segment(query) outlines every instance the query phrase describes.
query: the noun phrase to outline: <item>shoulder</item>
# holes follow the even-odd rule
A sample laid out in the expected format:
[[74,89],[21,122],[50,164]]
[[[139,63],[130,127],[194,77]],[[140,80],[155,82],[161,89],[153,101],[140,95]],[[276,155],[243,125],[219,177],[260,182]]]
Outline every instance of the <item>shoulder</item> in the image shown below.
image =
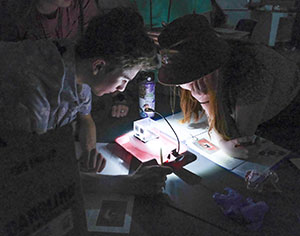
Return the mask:
[[265,57],[259,58],[259,56],[261,53],[261,46],[253,44],[245,44],[238,44],[232,45],[232,51],[231,56],[224,68],[224,76],[226,88],[230,91],[231,99],[232,100],[238,101],[243,104],[251,104],[255,103],[264,99],[267,95],[266,91],[271,87],[274,79],[272,76],[268,76],[264,63]]
[[24,68],[32,68],[38,67],[41,65],[49,66],[50,65],[61,65],[58,67],[62,68],[61,56],[55,45],[52,41],[48,40],[40,40],[36,41],[28,40],[16,42],[0,42],[0,50],[2,57],[3,62],[15,64],[19,64],[19,67]]
[[[238,101],[242,104],[253,104],[261,101],[270,96],[274,92],[273,90],[282,87],[287,87],[294,83],[297,73],[299,73],[299,68],[293,61],[289,60],[274,50],[266,46],[254,44],[252,45],[246,45],[242,50],[235,52],[237,56],[231,59],[231,64],[229,63],[228,71],[226,79],[228,80],[228,87],[230,87],[231,94],[234,100]],[[240,53],[244,51],[244,55]]]
[[8,43],[3,45],[7,45],[8,50],[1,51],[1,54],[7,51],[7,65],[2,69],[7,70],[7,75],[16,83],[21,83],[17,86],[25,86],[27,87],[35,84],[39,84],[56,90],[60,89],[61,85],[62,78],[64,74],[64,63],[61,55],[56,46],[52,41],[48,40],[37,40],[39,41],[23,40],[25,41],[14,43]]
[[28,66],[33,67],[36,69],[42,70],[47,74],[55,74],[59,76],[63,75],[64,71],[64,69],[62,57],[58,47],[50,40],[41,40],[35,41],[25,40],[23,46],[23,52],[27,55],[24,59],[25,62]]
[[251,43],[245,43],[237,41],[230,42],[231,51],[228,60],[223,68],[226,82],[232,85],[247,83],[247,78],[252,77],[259,77],[262,73],[263,69],[263,65],[261,61],[257,57],[259,53],[259,46]]

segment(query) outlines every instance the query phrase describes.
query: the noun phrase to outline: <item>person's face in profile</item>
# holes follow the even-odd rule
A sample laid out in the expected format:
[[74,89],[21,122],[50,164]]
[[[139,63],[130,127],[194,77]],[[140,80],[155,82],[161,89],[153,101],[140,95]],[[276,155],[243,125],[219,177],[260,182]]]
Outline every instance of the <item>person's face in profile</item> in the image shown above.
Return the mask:
[[209,74],[191,82],[179,85],[181,88],[186,90],[190,91],[192,96],[201,103],[202,102],[208,100],[209,100],[208,92],[208,88],[216,93],[217,91],[218,79],[218,75],[219,71],[217,70]]
[[130,81],[134,79],[134,78],[137,74],[139,72],[140,68],[141,67],[137,66],[136,67],[125,69],[124,70],[116,69],[112,71],[104,73],[99,72],[95,75],[93,80],[90,85],[91,88],[93,92],[96,96],[102,96],[105,94],[113,93],[119,91],[119,92],[123,92]]
[[209,100],[209,97],[207,93],[207,87],[205,83],[204,78],[200,78],[200,79],[184,84],[180,85],[179,86],[183,89],[190,91],[192,96],[201,103],[205,101]]

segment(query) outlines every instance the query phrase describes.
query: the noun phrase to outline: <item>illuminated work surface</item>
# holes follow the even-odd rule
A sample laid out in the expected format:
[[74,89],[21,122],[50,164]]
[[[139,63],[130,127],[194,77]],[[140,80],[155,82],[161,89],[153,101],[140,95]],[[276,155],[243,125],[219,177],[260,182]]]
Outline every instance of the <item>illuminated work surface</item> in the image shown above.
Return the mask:
[[[257,158],[249,160],[242,160],[230,157],[217,147],[217,143],[213,139],[213,135],[209,136],[208,133],[207,122],[204,116],[200,121],[183,124],[179,122],[183,118],[183,114],[181,112],[167,117],[167,119],[174,129],[178,136],[181,142],[187,146],[189,150],[198,156],[198,160],[194,163],[190,164],[187,168],[193,168],[193,166],[202,166],[203,158],[204,157],[224,168],[234,173],[243,178],[248,170],[256,170],[260,172],[265,172],[274,167],[278,162],[286,157],[290,154],[290,151],[276,145],[267,140],[264,140],[264,145],[265,147]],[[161,119],[156,121],[159,128],[163,132],[167,134],[174,139],[175,135],[163,119]],[[217,150],[213,151],[210,151],[204,148],[198,147],[200,146],[196,143],[201,140],[210,142]]]
[[[93,193],[84,193],[85,204],[87,216],[87,223],[88,227],[91,231],[88,235],[98,236],[99,235],[112,235],[109,233],[105,233],[101,227],[93,227],[95,219],[90,214],[99,214],[103,200],[104,199],[123,201],[127,201],[130,205],[134,200],[134,207],[132,210],[132,219],[130,227],[122,227],[109,229],[116,235],[129,231],[129,235],[135,236],[166,235],[178,236],[187,235],[201,235],[201,233],[218,235],[221,231],[216,228],[212,228],[208,225],[192,217],[188,217],[181,212],[165,206],[157,199],[138,197],[133,198],[133,196],[108,195],[100,191],[95,194]],[[97,150],[106,158],[107,162],[106,166],[100,174],[107,175],[117,175],[128,174],[129,169],[130,155],[123,149],[119,145],[111,143],[96,143]],[[181,196],[177,191],[188,185],[183,182],[176,176],[172,174],[168,176],[167,184],[164,192],[166,197],[173,200],[176,199],[176,194],[179,198]],[[214,212],[221,218],[223,218],[221,213],[217,211]],[[210,194],[205,194],[205,197],[211,200]],[[205,159],[210,166],[215,164]],[[182,226],[178,225],[179,220],[183,224]],[[188,206],[182,208],[188,210]],[[216,206],[212,206],[213,209],[216,210]],[[202,201],[203,197],[197,199]],[[188,193],[185,197],[189,197]]]
[[[178,124],[181,114],[177,114],[167,118],[180,137],[181,142],[186,144],[192,152],[197,155],[197,160],[184,167],[187,171],[183,179],[174,174],[169,175],[166,184],[164,191],[175,206],[196,217],[201,218],[235,232],[239,235],[293,235],[292,232],[300,232],[300,225],[295,218],[295,212],[292,206],[288,204],[285,197],[267,192],[262,194],[248,191],[245,183],[241,177],[244,175],[245,171],[254,167],[251,163],[223,156],[223,159],[220,157],[215,160],[203,151],[192,148],[192,143],[196,137],[200,139],[207,136],[207,130],[205,127],[198,129],[192,129],[186,124]],[[271,209],[270,213],[266,215],[262,232],[254,233],[250,231],[245,227],[236,224],[223,215],[221,211],[215,203],[212,196],[215,192],[223,192],[225,187],[230,187],[236,190],[246,197],[252,197],[255,202],[262,201],[266,201]],[[97,144],[97,148],[107,160],[107,164],[102,173],[109,175],[127,174],[130,161],[129,155],[116,144],[102,144]],[[283,183],[283,187],[290,188],[289,185],[295,186],[299,185],[293,183],[289,180],[297,181],[286,174],[293,174],[289,171],[283,170],[283,174],[279,173],[280,179]],[[156,122],[161,125],[161,130],[166,132],[170,137],[174,137],[174,135],[163,119]],[[214,228],[200,221],[196,224],[200,224],[203,230],[203,235],[208,235]],[[183,214],[180,223],[184,224],[195,219]],[[172,226],[173,213],[170,213],[171,224],[165,228],[178,226],[178,221],[174,222],[174,226]],[[293,190],[294,198],[300,199],[299,191]],[[271,165],[256,165],[262,166],[262,170],[268,169]],[[220,231],[213,235],[228,235]],[[289,217],[277,217],[286,213]],[[154,222],[150,216],[149,225]],[[201,127],[202,122],[194,126]],[[161,205],[157,205],[152,207],[161,208]],[[141,235],[152,235],[145,232]],[[137,235],[131,231],[130,235]],[[273,166],[278,160],[272,162]],[[285,195],[288,192],[283,189]],[[146,218],[146,214],[141,216]],[[198,233],[194,235],[202,235]],[[119,159],[120,156],[123,160]]]
[[[242,180],[241,182],[228,173],[231,172],[244,179],[246,172],[250,170],[255,170],[262,173],[265,173],[276,168],[283,159],[298,156],[291,153],[290,151],[278,146],[267,140],[264,140],[264,149],[255,159],[247,160],[240,160],[229,156],[220,150],[210,153],[196,145],[199,140],[206,139],[214,145],[217,145],[213,138],[208,135],[205,120],[204,118],[198,123],[185,124],[183,125],[178,122],[183,118],[182,113],[178,113],[174,115],[166,117],[176,132],[179,136],[181,141],[187,146],[190,151],[197,155],[197,160],[184,167],[185,169],[198,176],[202,177],[201,184],[196,184],[192,185],[186,183],[173,174],[169,176],[167,184],[166,191],[177,205],[198,216],[207,217],[210,213],[204,213],[199,210],[203,207],[203,201],[196,201],[201,193],[202,197],[213,194],[217,190],[223,193],[223,189],[217,189],[221,186],[231,187],[242,192],[249,194],[246,188],[246,183]],[[161,129],[170,135],[174,137],[171,131],[163,119],[156,121],[161,125]],[[211,211],[214,211],[214,206],[212,198],[207,197],[204,202],[210,202],[212,207]],[[211,220],[216,220],[214,213],[211,213]],[[221,168],[225,168],[228,172]],[[221,223],[223,219],[219,219]],[[217,185],[215,181],[219,182]],[[213,180],[212,184],[209,183]]]
[[[290,232],[299,232],[300,228],[299,222],[295,224],[295,214],[290,204],[288,204],[285,197],[269,192],[257,193],[247,190],[245,183],[242,179],[204,157],[199,154],[197,159],[198,160],[184,167],[190,171],[191,179],[197,180],[189,184],[174,174],[169,175],[166,184],[164,192],[171,200],[173,205],[196,217],[201,218],[235,232],[239,235],[294,235]],[[212,195],[216,192],[223,192],[225,187],[230,187],[236,190],[244,196],[253,198],[255,202],[264,201],[267,203],[271,210],[265,217],[262,232],[254,233],[243,226],[237,224],[225,217],[213,200]],[[121,148],[116,144],[97,143],[97,150],[102,153],[107,160],[107,165],[102,174],[113,175],[124,174],[128,173],[128,164],[126,159],[128,155],[125,150]],[[147,199],[145,205],[140,203],[146,200],[140,200],[136,197],[135,201],[134,216],[136,211],[143,212],[144,206],[147,210],[141,216],[146,226],[140,224],[141,219],[135,219],[133,216],[132,228],[130,235],[139,235],[132,232],[138,229],[143,231],[143,235],[153,235],[148,232],[144,232],[145,228],[158,227],[158,225],[151,225],[158,220],[156,217],[157,210],[162,208],[161,204],[156,205],[155,200]],[[294,199],[299,199],[300,185],[291,182],[290,180],[296,181],[294,173],[289,170],[279,168],[278,173],[282,182],[284,193],[290,192],[291,186],[296,186],[292,194],[295,194]],[[200,221],[196,223],[202,230],[203,235],[209,235],[214,232],[212,235],[228,235]],[[160,217],[165,217],[166,212],[169,212],[168,220],[169,224],[164,226],[166,230],[170,227],[176,227],[178,223],[175,216],[178,212],[173,212],[163,208],[164,214]],[[191,222],[195,225],[195,218],[182,214],[180,223],[185,225]],[[149,212],[148,203],[153,207],[153,215]],[[89,199],[99,200],[101,196],[97,195]],[[278,217],[278,215],[288,215],[288,217]],[[191,235],[201,235],[198,230],[198,234],[188,234]],[[169,235],[162,232],[160,235]],[[160,225],[160,230],[165,229]],[[123,158],[125,161],[120,160],[119,157]],[[183,232],[178,230],[178,233]]]

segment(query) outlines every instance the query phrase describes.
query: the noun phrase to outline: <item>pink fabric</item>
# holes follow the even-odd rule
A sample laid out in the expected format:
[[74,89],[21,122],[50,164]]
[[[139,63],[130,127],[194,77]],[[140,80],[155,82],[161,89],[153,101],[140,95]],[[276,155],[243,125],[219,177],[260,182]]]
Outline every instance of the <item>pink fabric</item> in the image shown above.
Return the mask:
[[[10,37],[10,40],[17,41],[19,40],[30,39],[34,40],[47,38],[51,38],[55,39],[60,38],[65,38],[74,39],[80,35],[80,6],[77,0],[73,0],[71,6],[66,8],[59,8],[53,18],[51,19],[35,10],[22,22],[17,25],[17,31],[15,36]],[[82,0],[83,18],[83,24],[85,28],[89,21],[93,16],[97,15],[98,11],[96,4],[94,0]]]

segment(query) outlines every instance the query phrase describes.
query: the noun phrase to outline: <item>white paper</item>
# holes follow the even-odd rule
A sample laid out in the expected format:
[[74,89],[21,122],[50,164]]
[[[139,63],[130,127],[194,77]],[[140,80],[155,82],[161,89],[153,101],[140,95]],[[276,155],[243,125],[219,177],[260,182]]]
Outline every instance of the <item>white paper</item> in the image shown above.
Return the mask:
[[[100,232],[121,233],[128,234],[130,231],[134,201],[134,195],[118,195],[111,195],[103,196],[99,197],[99,203],[91,209],[86,209],[86,214],[88,230],[90,232]],[[123,206],[126,206],[124,211],[119,211],[117,207],[113,207],[119,203]],[[120,221],[121,219],[121,224],[115,221]]]

